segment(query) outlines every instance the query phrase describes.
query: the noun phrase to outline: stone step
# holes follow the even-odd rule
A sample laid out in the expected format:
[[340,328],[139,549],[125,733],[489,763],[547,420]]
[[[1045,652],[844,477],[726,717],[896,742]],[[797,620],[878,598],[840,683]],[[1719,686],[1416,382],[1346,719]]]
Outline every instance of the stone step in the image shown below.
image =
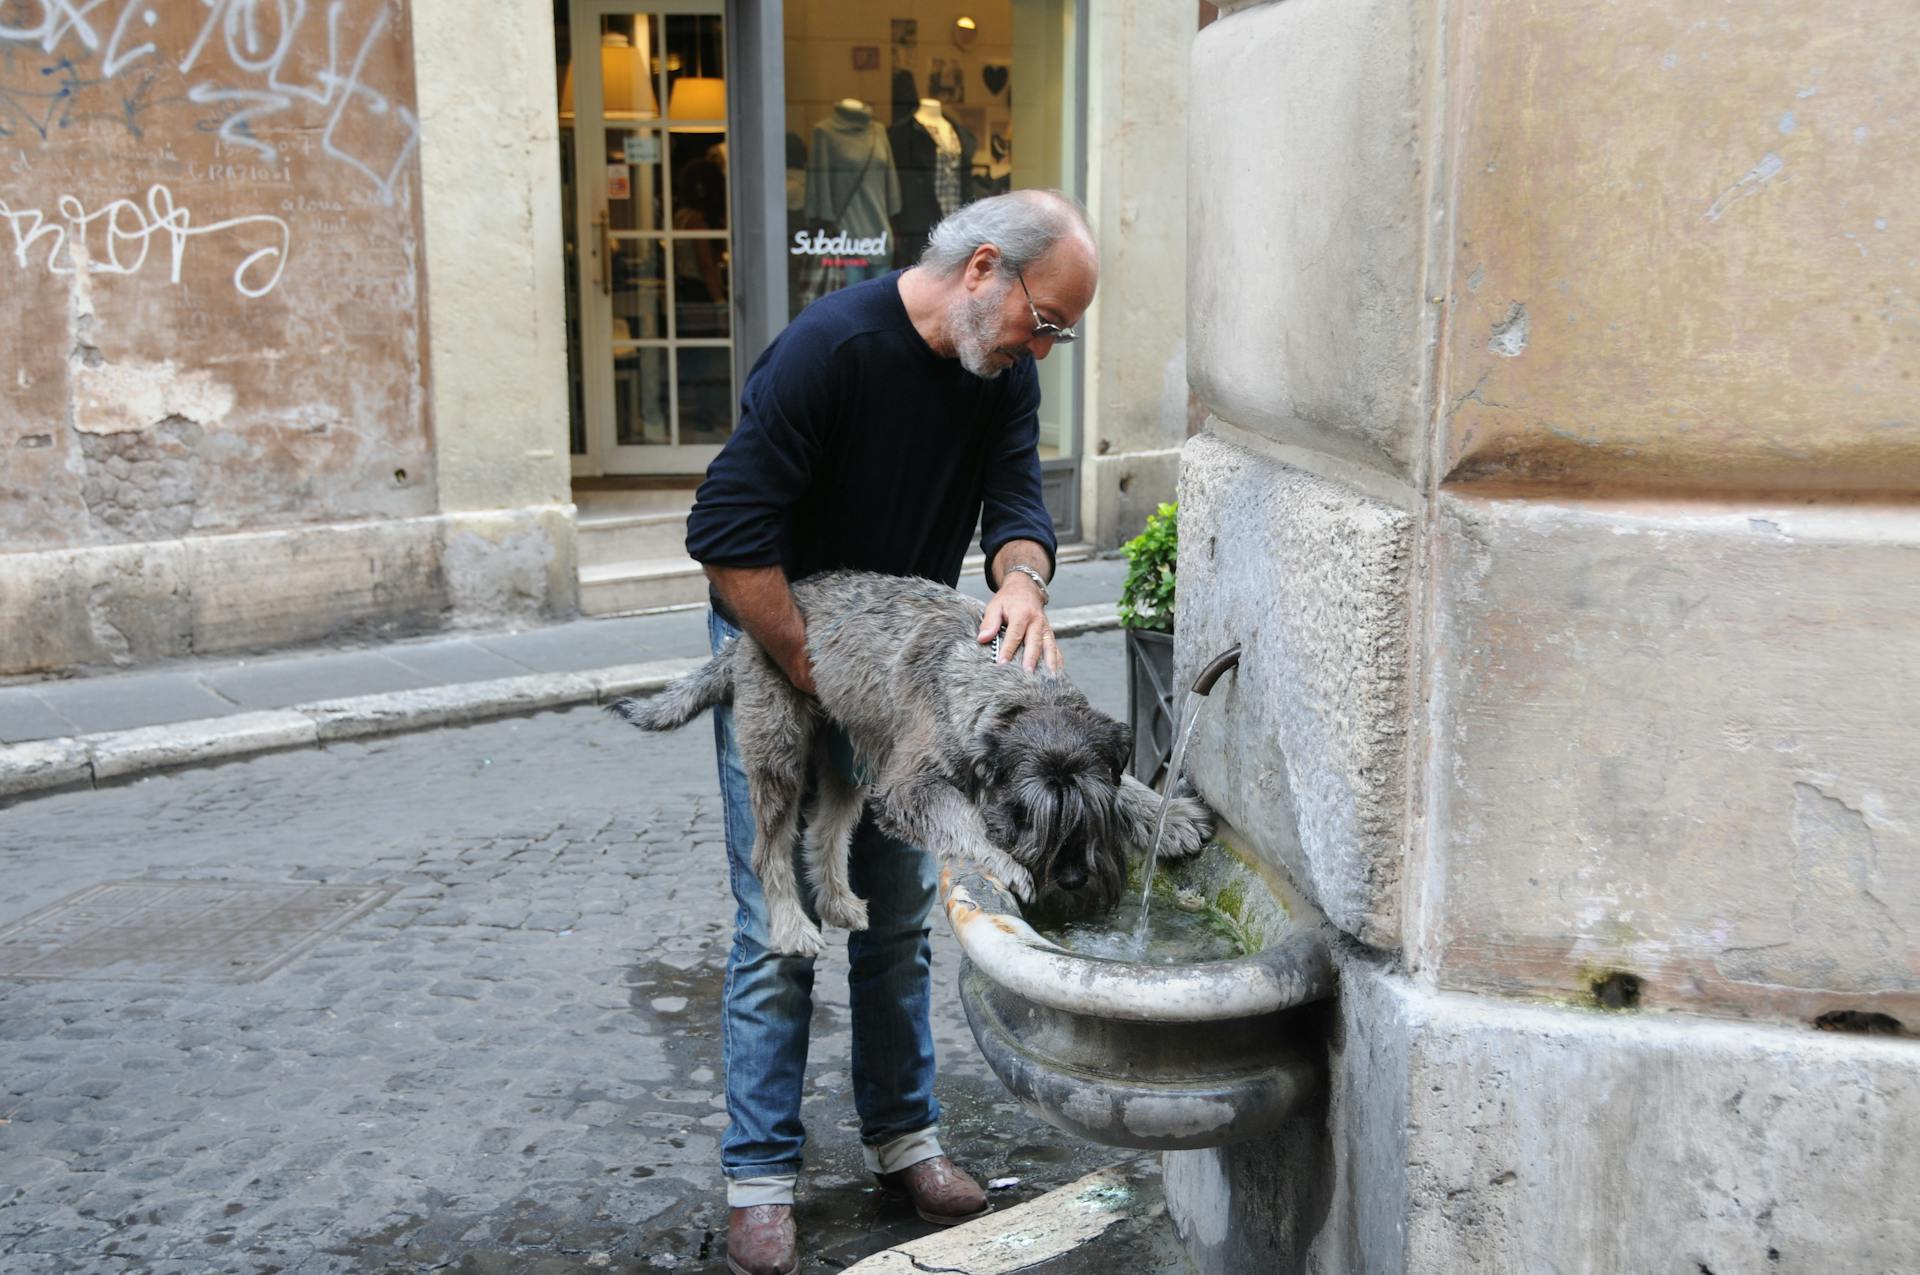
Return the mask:
[[580,567],[580,610],[587,616],[621,615],[703,603],[707,597],[707,581],[699,564],[681,554],[672,556]]
[[[620,615],[701,604],[707,600],[707,582],[699,564],[680,554],[589,564],[583,547],[579,573],[582,614],[590,616]],[[1080,562],[1092,556],[1092,550],[1085,542],[1059,546],[1058,563]],[[978,577],[984,562],[982,554],[969,554],[963,563],[962,580]]]
[[620,563],[683,558],[687,516],[685,509],[658,513],[584,517],[578,523],[577,550],[581,568],[608,566]]

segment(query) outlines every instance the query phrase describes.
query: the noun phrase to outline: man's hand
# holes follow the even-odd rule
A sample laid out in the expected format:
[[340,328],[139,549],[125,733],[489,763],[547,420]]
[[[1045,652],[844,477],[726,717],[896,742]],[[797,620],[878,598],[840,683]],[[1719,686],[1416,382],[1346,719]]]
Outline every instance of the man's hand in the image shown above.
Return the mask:
[[781,662],[781,667],[794,687],[809,696],[817,696],[817,689],[813,681],[810,658],[803,646],[790,658]]
[[998,591],[988,605],[978,636],[979,643],[989,644],[1004,624],[1006,632],[998,657],[1000,662],[1009,662],[1018,649],[1023,667],[1032,672],[1043,659],[1051,673],[1059,673],[1063,666],[1063,658],[1044,611],[1045,602],[1040,586],[1023,572],[1002,569]]
[[817,695],[807,650],[804,624],[780,567],[736,568],[708,564],[705,569],[710,582],[745,630],[780,668],[797,689],[810,696]]

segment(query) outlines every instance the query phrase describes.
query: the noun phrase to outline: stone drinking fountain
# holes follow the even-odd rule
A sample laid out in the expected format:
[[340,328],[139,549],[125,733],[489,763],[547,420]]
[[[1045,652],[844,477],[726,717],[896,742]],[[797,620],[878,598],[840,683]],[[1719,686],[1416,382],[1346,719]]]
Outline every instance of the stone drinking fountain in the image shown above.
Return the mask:
[[[1222,828],[1198,856],[1160,869],[1152,888],[1166,903],[1202,913],[1231,937],[1238,954],[1226,959],[1156,963],[1076,952],[1033,929],[1010,894],[982,873],[945,874],[942,892],[950,924],[964,952],[960,987],[969,1025],[990,1067],[1027,1110],[1063,1130],[1102,1144],[1154,1151],[1221,1146],[1273,1130],[1313,1100],[1324,1083],[1318,1032],[1303,1027],[1301,1008],[1331,997],[1336,987],[1328,926],[1316,911],[1276,874],[1236,847],[1234,830]],[[1195,705],[1239,659],[1238,647],[1211,663],[1194,682]]]

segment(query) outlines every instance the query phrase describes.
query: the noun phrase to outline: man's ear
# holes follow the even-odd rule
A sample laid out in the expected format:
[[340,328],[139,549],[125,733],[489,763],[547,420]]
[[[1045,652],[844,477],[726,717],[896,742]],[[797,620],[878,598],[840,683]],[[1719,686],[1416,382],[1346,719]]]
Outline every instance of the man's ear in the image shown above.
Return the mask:
[[1001,254],[996,245],[984,244],[977,247],[968,261],[965,271],[965,280],[970,290],[989,284],[997,273]]

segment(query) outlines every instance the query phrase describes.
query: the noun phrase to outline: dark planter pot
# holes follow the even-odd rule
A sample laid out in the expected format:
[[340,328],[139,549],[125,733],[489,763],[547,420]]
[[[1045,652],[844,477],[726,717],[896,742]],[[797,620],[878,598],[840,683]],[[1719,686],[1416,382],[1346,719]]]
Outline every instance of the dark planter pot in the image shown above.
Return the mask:
[[1174,641],[1172,633],[1131,629],[1125,630],[1128,673],[1128,718],[1133,740],[1132,771],[1138,779],[1157,789],[1173,746],[1175,725],[1174,678]]

